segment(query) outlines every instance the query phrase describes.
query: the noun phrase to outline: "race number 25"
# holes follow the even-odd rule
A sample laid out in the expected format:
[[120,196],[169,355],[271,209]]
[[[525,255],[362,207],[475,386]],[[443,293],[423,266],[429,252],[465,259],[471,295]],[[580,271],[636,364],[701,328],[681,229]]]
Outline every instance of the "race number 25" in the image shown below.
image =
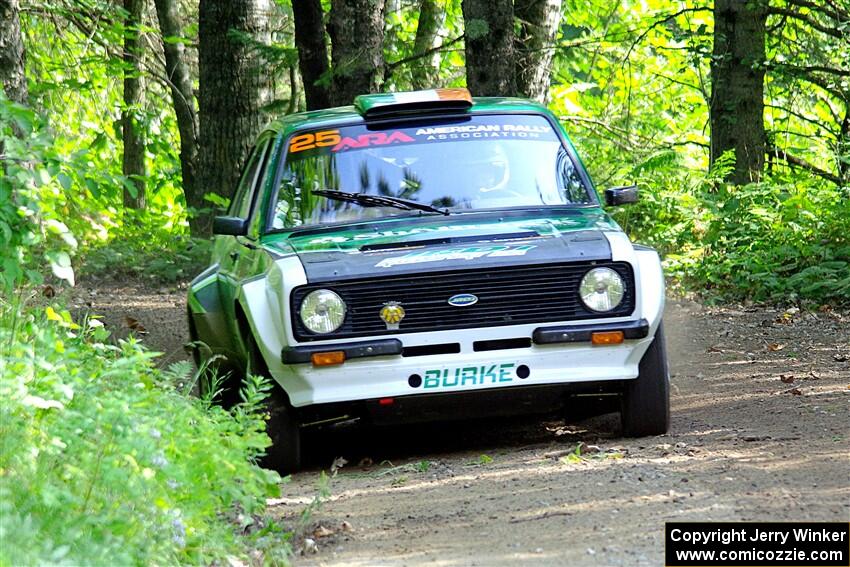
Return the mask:
[[294,136],[290,141],[289,151],[293,153],[320,147],[334,146],[341,141],[339,130],[331,130],[312,133],[308,133]]

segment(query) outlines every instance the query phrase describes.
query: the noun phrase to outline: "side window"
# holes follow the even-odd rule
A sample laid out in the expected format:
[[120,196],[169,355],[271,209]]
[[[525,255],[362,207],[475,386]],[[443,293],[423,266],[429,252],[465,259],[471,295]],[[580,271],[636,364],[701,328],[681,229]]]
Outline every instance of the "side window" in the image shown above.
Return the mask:
[[232,216],[241,218],[245,218],[249,215],[253,192],[258,172],[263,161],[264,156],[268,143],[265,142],[253,150],[244,168],[237,187],[227,212],[228,216]]
[[272,158],[275,152],[279,151],[279,147],[274,139],[264,142],[262,151],[264,155],[255,183],[255,188],[253,192],[253,197],[246,200],[242,218],[246,218],[251,215],[251,210],[257,207],[258,203],[262,203],[263,195],[263,190],[266,186],[270,177],[274,177],[275,173],[275,169],[271,167],[273,160]]
[[559,185],[563,193],[564,198],[567,203],[582,204],[591,202],[588,192],[583,182],[575,165],[570,158],[564,148],[561,145],[558,150],[557,162],[557,166],[559,174]]

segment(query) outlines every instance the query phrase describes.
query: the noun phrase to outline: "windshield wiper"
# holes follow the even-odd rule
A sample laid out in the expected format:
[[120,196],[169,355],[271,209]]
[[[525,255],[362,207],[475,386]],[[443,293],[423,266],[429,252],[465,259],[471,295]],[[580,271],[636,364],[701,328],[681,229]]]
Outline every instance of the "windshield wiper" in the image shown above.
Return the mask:
[[404,210],[418,210],[437,213],[445,215],[450,215],[449,209],[441,209],[428,204],[423,203],[398,197],[376,195],[372,195],[364,193],[355,193],[332,190],[312,190],[313,194],[340,201],[353,202],[366,207],[376,207],[387,206]]

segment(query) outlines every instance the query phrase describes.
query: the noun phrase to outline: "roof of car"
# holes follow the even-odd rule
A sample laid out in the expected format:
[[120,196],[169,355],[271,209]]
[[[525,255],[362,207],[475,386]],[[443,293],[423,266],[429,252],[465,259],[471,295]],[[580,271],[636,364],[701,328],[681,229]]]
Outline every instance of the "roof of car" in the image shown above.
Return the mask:
[[[275,133],[288,132],[307,125],[312,127],[345,122],[350,123],[365,122],[364,118],[352,105],[292,114],[281,117],[273,121],[266,127],[266,131]],[[477,114],[499,112],[529,112],[545,114],[550,114],[545,106],[522,98],[502,97],[473,97],[473,104],[469,109],[452,113],[465,114]],[[406,114],[405,119],[415,118],[417,114]],[[423,116],[428,115],[424,111]]]

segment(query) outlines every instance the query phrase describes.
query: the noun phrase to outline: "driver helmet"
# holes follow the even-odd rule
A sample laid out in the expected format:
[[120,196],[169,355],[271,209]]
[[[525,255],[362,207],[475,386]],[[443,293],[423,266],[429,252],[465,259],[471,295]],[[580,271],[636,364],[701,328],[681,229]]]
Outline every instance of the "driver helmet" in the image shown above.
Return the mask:
[[483,193],[503,189],[507,186],[510,176],[510,166],[507,153],[501,144],[496,143],[494,144],[488,144],[482,156],[469,162],[475,174],[474,179],[474,184],[476,189]]

